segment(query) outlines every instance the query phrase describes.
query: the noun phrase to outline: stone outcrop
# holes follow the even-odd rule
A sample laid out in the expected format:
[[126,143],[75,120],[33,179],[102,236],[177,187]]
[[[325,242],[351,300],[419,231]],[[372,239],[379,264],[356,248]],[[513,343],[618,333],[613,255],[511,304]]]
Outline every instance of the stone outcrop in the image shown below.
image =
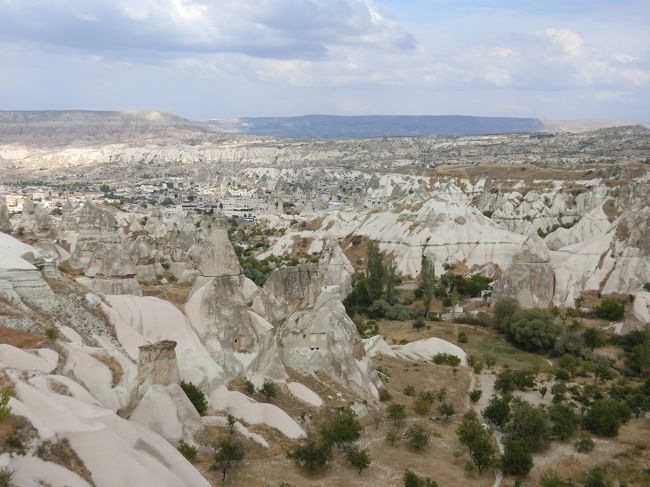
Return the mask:
[[620,331],[621,334],[625,334],[637,330],[642,330],[650,327],[650,292],[644,291],[640,291],[635,294],[631,308],[627,314],[624,325]]
[[312,307],[294,312],[277,330],[275,338],[279,355],[284,365],[305,374],[311,374],[317,371],[321,371],[366,398],[377,398],[380,381],[370,361],[365,355],[362,341],[352,320],[348,317],[340,300],[340,293],[337,286],[330,286],[323,289]]
[[171,384],[177,384],[180,382],[179,371],[175,350],[177,343],[170,340],[164,340],[151,344],[143,345],[138,347],[138,389],[139,395],[143,395],[151,385],[156,385],[167,386]]
[[321,277],[321,285],[325,286],[338,285],[343,299],[352,291],[352,277],[356,271],[335,240],[326,243],[319,264],[319,273]]
[[296,311],[313,305],[321,289],[321,275],[319,265],[313,264],[301,264],[294,266],[278,268],[271,273],[263,287],[269,298],[267,306],[267,316],[271,317],[271,322],[275,324],[284,320]]
[[502,274],[494,286],[492,296],[493,303],[505,298],[515,298],[523,308],[548,308],[553,301],[555,279],[553,269],[549,262],[550,258],[548,250],[543,240],[538,235],[531,235],[525,242],[520,253],[516,254],[511,265]]
[[206,276],[231,276],[240,274],[242,271],[233,247],[228,237],[227,229],[222,225],[214,223],[207,237],[188,252],[198,263],[198,270],[201,275]]

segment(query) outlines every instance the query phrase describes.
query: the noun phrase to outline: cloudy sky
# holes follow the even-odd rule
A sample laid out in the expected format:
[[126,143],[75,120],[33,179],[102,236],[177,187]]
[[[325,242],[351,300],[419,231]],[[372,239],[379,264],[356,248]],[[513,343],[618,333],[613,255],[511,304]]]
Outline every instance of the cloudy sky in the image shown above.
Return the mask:
[[526,116],[554,119],[596,118],[650,122],[650,0],[147,0],[0,0],[0,109],[164,109],[191,118],[317,114],[450,114]]

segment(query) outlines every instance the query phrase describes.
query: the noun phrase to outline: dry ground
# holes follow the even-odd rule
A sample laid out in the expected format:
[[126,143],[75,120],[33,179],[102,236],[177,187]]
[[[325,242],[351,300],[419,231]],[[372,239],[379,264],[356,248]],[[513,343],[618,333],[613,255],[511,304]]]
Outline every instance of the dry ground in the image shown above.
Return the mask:
[[0,343],[11,345],[18,348],[31,349],[41,348],[48,340],[47,338],[41,335],[34,334],[3,326],[0,325]]

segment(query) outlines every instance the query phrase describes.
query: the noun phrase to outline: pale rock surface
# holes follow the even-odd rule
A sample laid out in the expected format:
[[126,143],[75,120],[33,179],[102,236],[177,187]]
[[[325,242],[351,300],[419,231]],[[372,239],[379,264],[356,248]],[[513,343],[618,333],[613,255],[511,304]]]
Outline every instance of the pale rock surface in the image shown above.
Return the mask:
[[[269,442],[257,433],[252,432],[237,420],[234,427],[236,432],[244,437],[253,441],[264,448],[270,448]],[[202,425],[210,426],[229,427],[227,417],[223,416],[205,416],[201,418]]]
[[443,339],[434,337],[416,341],[403,345],[398,345],[391,347],[398,357],[404,358],[410,360],[431,360],[437,354],[444,353],[457,356],[461,361],[461,365],[467,365],[467,355],[461,348]]
[[127,295],[142,296],[142,288],[138,280],[132,277],[128,278],[114,279],[109,279],[82,277],[80,277],[75,280],[83,286],[95,293],[111,295]]
[[640,291],[635,294],[631,309],[628,313],[623,328],[622,326],[621,335],[636,330],[641,330],[650,327],[650,292],[646,291]]
[[288,382],[287,386],[291,395],[295,397],[303,402],[312,406],[318,407],[322,407],[324,403],[323,402],[319,395],[314,392],[306,386],[298,382]]
[[139,394],[144,395],[150,386],[157,385],[167,386],[180,383],[180,375],[175,350],[177,343],[171,340],[164,340],[149,344],[142,345],[138,347],[139,352],[138,357],[138,370]]
[[198,280],[185,306],[185,312],[192,327],[205,347],[231,378],[241,375],[246,371],[262,349],[267,347],[272,335],[273,326],[261,316],[248,308],[246,297],[250,298],[250,281],[241,274],[236,276],[223,276]]
[[542,239],[534,234],[527,238],[520,252],[513,257],[513,262],[501,275],[494,285],[491,302],[495,303],[502,299],[513,298],[519,302],[522,308],[548,308],[553,301],[555,278],[553,269],[549,262],[550,258],[548,249]]
[[102,307],[115,328],[118,339],[132,360],[137,360],[139,346],[165,340],[172,340],[176,342],[176,353],[181,380],[189,381],[207,391],[223,382],[225,375],[222,368],[208,352],[209,343],[204,343],[194,330],[181,311],[169,302],[153,297],[121,296],[104,296],[105,303]]
[[225,386],[220,386],[209,395],[209,409],[212,411],[224,411],[249,424],[265,424],[276,429],[289,438],[295,439],[305,436],[304,430],[285,412],[273,404],[261,403],[256,402],[251,398],[239,392],[227,390]]
[[[210,485],[192,465],[170,444],[160,436],[137,423],[123,419],[109,410],[74,398],[40,390],[14,377],[16,395],[9,404],[15,414],[25,416],[37,430],[41,439],[68,439],[70,445],[90,472],[96,487],[112,487],[116,485],[136,485],[144,487],[195,487],[206,487]],[[73,476],[57,472],[55,478],[75,479]]]
[[365,355],[362,342],[355,325],[345,312],[337,286],[324,287],[312,307],[294,312],[285,322],[278,327],[275,337],[279,354],[284,365],[304,374],[311,374],[317,371],[322,371],[331,377],[364,397],[376,399],[380,381],[371,363]]
[[59,354],[53,350],[47,349],[26,350],[7,344],[0,344],[0,369],[5,368],[9,368],[26,371],[36,372],[49,373],[55,370],[58,364],[59,358]]
[[219,276],[235,276],[241,274],[241,268],[233,247],[228,237],[227,228],[215,222],[212,227],[206,239],[194,247],[189,253],[194,259],[198,261],[198,270],[201,275],[214,277]]
[[381,335],[376,335],[363,340],[363,344],[367,357],[373,358],[378,355],[384,355],[390,357],[395,357],[396,355],[390,345],[388,345]]
[[165,385],[155,384],[149,386],[138,404],[130,415],[129,419],[142,425],[161,436],[173,444],[182,438],[189,439],[192,433],[198,430],[201,424],[201,417],[178,384]]
[[352,290],[352,277],[355,272],[354,268],[339,246],[335,241],[326,242],[319,264],[319,272],[322,286],[328,286],[335,285],[339,286],[342,298],[347,297]]
[[314,305],[321,288],[322,278],[318,264],[300,264],[299,265],[275,269],[269,276],[263,287],[269,298],[267,306],[267,315],[271,317],[271,323],[276,324],[286,319],[294,312]]

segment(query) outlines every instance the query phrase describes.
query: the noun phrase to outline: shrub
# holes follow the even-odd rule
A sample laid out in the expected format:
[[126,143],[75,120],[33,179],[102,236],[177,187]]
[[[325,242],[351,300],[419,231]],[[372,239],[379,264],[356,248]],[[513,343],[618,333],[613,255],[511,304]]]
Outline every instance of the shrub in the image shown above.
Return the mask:
[[452,405],[448,403],[442,403],[438,408],[438,413],[442,416],[445,423],[449,421],[449,420],[453,415],[455,411]]
[[470,411],[464,415],[457,431],[457,435],[461,444],[467,448],[474,463],[480,472],[485,468],[493,464],[496,451],[490,433],[485,429],[474,411]]
[[601,300],[601,301],[596,311],[596,313],[599,318],[611,321],[615,321],[619,320],[623,317],[624,313],[624,305],[615,300],[611,298],[605,298]]
[[611,484],[607,479],[605,470],[601,467],[595,467],[588,472],[583,483],[584,487],[607,487]]
[[601,399],[595,401],[587,411],[583,418],[583,427],[594,434],[611,437],[616,436],[621,425],[630,416],[630,411],[627,406],[613,399]]
[[590,437],[582,436],[575,441],[574,446],[577,451],[581,453],[585,453],[585,454],[590,452],[594,449],[595,445],[594,441]]
[[274,381],[270,379],[265,379],[263,384],[259,391],[259,392],[265,399],[268,403],[271,399],[276,397],[277,393],[277,387]]
[[391,307],[389,303],[383,300],[375,300],[367,309],[367,313],[368,317],[373,318],[381,318],[386,317],[391,309]]
[[604,333],[600,329],[592,328],[587,328],[583,333],[584,344],[588,347],[592,349],[604,346],[606,343],[606,339]]
[[393,403],[387,407],[387,414],[390,420],[393,421],[395,428],[399,429],[402,422],[406,417],[405,407],[403,404]]
[[359,439],[362,430],[362,426],[358,420],[357,415],[351,407],[345,406],[338,409],[335,417],[331,423],[321,428],[320,432],[322,439],[332,445],[338,446],[351,443]]
[[576,432],[579,425],[579,420],[578,416],[572,407],[563,403],[555,403],[548,408],[549,418],[551,422],[551,431],[553,436],[561,440],[566,440],[572,437]]
[[460,358],[455,355],[446,353],[439,353],[434,355],[432,359],[433,363],[440,365],[449,365],[455,367],[459,365],[461,361]]
[[480,389],[475,389],[469,392],[469,398],[472,403],[476,404],[480,399],[482,395],[482,390]]
[[520,306],[517,300],[513,298],[506,298],[496,302],[493,308],[493,317],[496,324],[500,329],[505,330],[507,326],[512,320],[515,314],[520,310]]
[[424,449],[429,445],[431,436],[431,432],[425,424],[420,423],[416,423],[411,426],[406,430],[405,435],[409,446],[417,451],[420,451]]
[[191,463],[195,461],[197,454],[197,448],[189,444],[181,439],[178,444],[177,450]]
[[245,454],[243,445],[235,436],[229,435],[219,440],[216,445],[215,462],[212,467],[213,468],[222,472],[222,481],[225,481],[227,472],[237,463],[243,460]]
[[250,396],[254,395],[256,391],[255,386],[250,380],[246,380],[244,385],[244,389],[246,393]]
[[468,338],[466,334],[464,332],[460,332],[458,335],[458,342],[461,343],[466,343],[468,342]]
[[206,413],[208,404],[204,394],[199,388],[190,382],[181,381],[180,385],[183,390],[196,409],[199,414],[203,416]]
[[539,483],[539,487],[574,487],[574,484],[572,482],[563,480],[556,472],[549,470],[543,472],[540,478]]
[[413,328],[418,331],[422,330],[425,326],[426,324],[423,318],[417,318],[413,323]]
[[646,291],[650,291],[650,282],[643,284],[643,289]]
[[12,480],[14,476],[15,472],[11,470],[7,467],[1,467],[0,470],[0,487],[10,487],[12,484]]
[[385,438],[386,442],[390,444],[391,446],[395,446],[401,439],[401,435],[398,432],[394,431],[390,431],[386,433]]
[[413,406],[416,413],[420,415],[426,415],[430,413],[432,406],[431,402],[427,401],[424,397],[418,397],[415,401]]
[[410,397],[414,397],[416,394],[416,390],[414,386],[413,385],[409,385],[405,387],[403,391],[403,394]]
[[60,334],[58,328],[54,327],[47,327],[45,330],[45,335],[48,339],[49,340],[55,340],[59,338]]
[[385,388],[383,388],[379,390],[379,400],[383,402],[386,402],[392,400],[392,396],[390,392]]
[[10,389],[4,389],[0,394],[0,422],[7,418],[11,411],[11,409],[8,403],[10,399],[14,396],[14,391]]
[[294,461],[296,465],[310,472],[314,472],[327,469],[333,458],[332,448],[330,444],[313,436],[309,436],[303,443],[287,453],[287,456]]
[[362,449],[354,447],[347,450],[346,456],[351,465],[358,470],[359,475],[366,469],[371,465],[371,458],[368,452],[368,449]]
[[518,438],[511,438],[509,437],[504,440],[504,453],[501,459],[501,467],[504,473],[519,476],[523,476],[529,473],[533,465],[533,461],[531,452],[526,442]]
[[424,478],[420,477],[416,474],[410,470],[406,470],[404,474],[403,479],[404,487],[438,487],[438,482],[434,481],[429,478]]
[[494,386],[496,390],[505,393],[511,392],[515,390],[520,390],[524,391],[534,387],[536,374],[534,370],[528,369],[516,369],[504,368],[498,375]]

